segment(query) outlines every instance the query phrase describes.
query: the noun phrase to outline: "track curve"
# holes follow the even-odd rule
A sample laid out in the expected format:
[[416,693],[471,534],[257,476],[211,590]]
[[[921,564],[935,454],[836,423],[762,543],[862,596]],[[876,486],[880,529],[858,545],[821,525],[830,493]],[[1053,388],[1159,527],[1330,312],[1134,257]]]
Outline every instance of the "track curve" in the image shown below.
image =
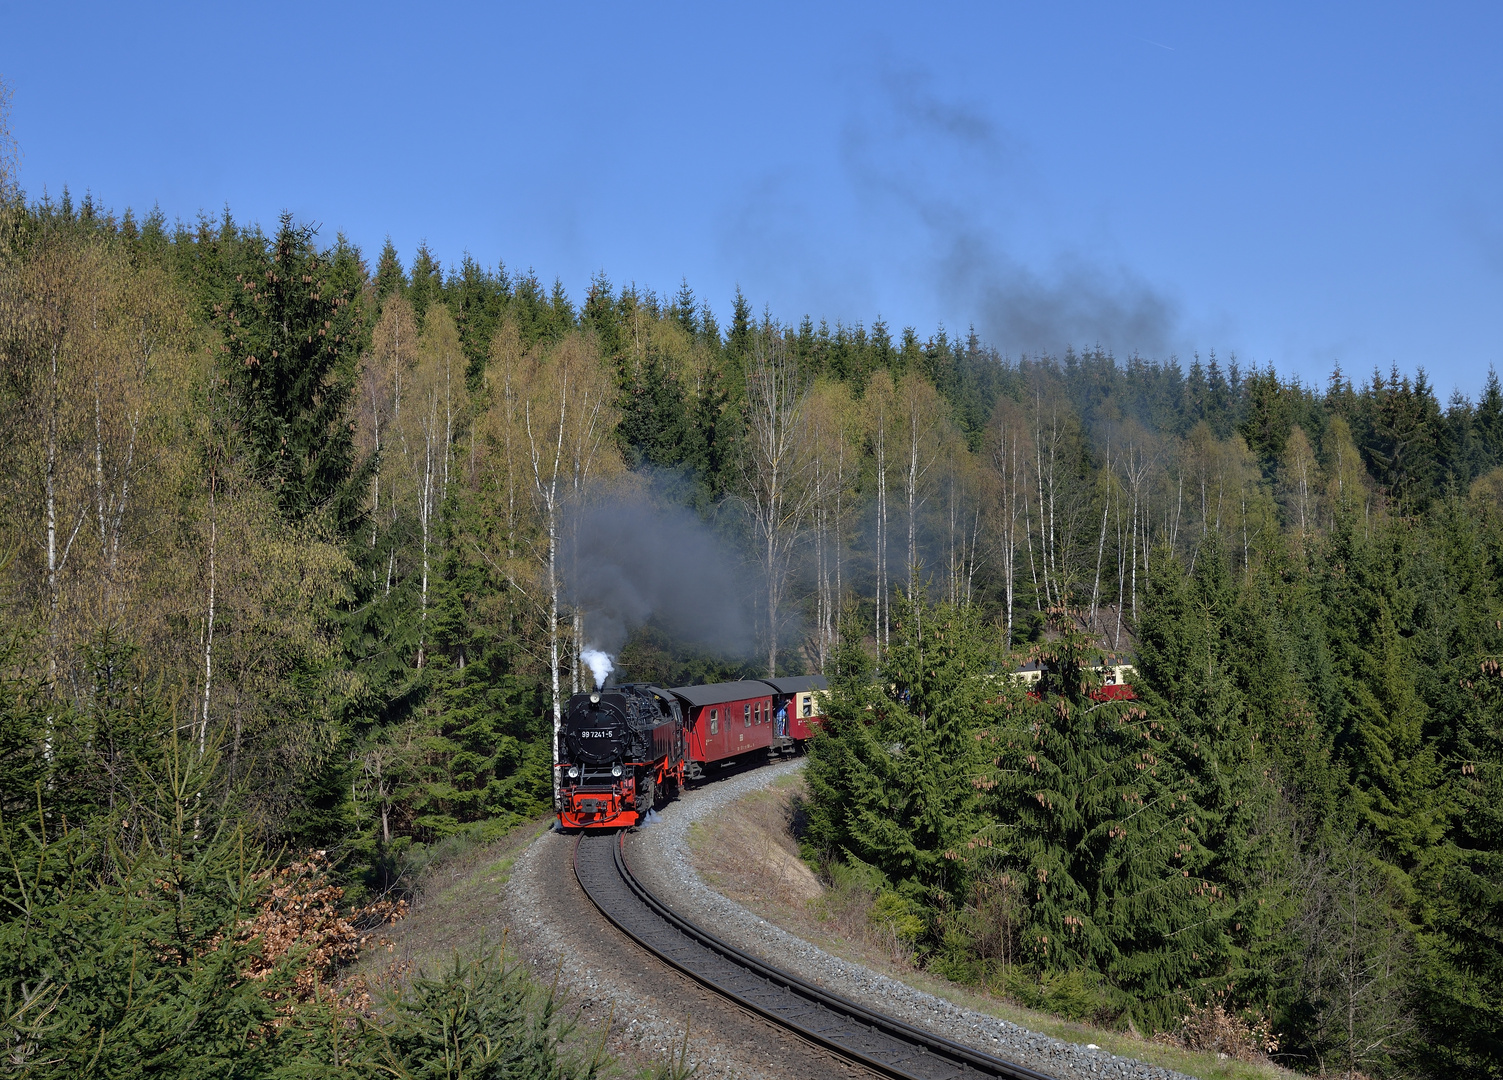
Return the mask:
[[1044,1074],[974,1050],[874,1012],[755,959],[681,917],[657,900],[631,873],[625,857],[625,833],[587,833],[580,836],[574,852],[575,874],[582,888],[607,919],[658,958],[712,990],[808,1040],[858,1064],[898,1080],[950,1080],[992,1078],[1011,1080],[1052,1080]]

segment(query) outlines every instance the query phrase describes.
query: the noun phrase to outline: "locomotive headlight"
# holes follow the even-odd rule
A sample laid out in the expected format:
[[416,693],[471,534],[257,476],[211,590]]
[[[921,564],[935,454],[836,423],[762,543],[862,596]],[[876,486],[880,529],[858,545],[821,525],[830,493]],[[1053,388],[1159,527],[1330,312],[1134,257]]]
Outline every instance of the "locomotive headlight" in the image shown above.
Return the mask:
[[601,695],[598,690],[590,693],[590,700],[592,704],[599,704],[601,700]]
[[579,767],[576,765],[571,765],[567,770],[569,778],[577,778],[579,774]]
[[623,770],[621,763],[616,763],[612,769],[612,775],[619,778],[622,774]]

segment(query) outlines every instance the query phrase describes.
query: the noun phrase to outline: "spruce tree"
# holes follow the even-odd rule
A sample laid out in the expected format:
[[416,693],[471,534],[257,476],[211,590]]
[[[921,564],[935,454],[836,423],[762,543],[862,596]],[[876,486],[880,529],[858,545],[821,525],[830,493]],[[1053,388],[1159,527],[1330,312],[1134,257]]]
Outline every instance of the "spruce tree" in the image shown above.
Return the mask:
[[849,625],[837,663],[841,674],[833,682],[821,735],[811,744],[808,777],[815,797],[811,836],[828,850],[877,868],[897,890],[937,911],[963,899],[971,869],[997,838],[981,811],[982,795],[989,783],[987,730],[999,728],[1002,720],[992,672],[995,643],[973,610],[942,605],[931,606],[920,596],[893,630],[894,644],[884,663],[883,687],[869,682],[869,663],[860,653]]
[[394,292],[405,292],[408,286],[407,275],[389,235],[385,241],[377,263],[377,271],[374,282],[377,301],[382,301]]
[[731,328],[725,343],[725,351],[728,359],[735,364],[740,364],[750,355],[753,331],[752,322],[752,312],[749,302],[738,285],[735,295]]
[[1021,865],[1030,891],[1030,909],[1023,944],[1032,961],[1046,971],[1097,970],[1134,1001],[1142,1019],[1164,1024],[1201,980],[1227,973],[1230,948],[1224,932],[1226,889],[1206,873],[1214,859],[1202,842],[1207,817],[1195,797],[1195,784],[1178,768],[1171,725],[1134,702],[1098,701],[1091,693],[1098,685],[1088,670],[1090,641],[1057,612],[1049,640],[1035,647],[1030,658],[1045,670],[999,756],[1003,769],[996,795],[996,817],[1010,836],[1008,855]]
[[296,521],[327,511],[335,528],[347,534],[361,517],[369,463],[358,469],[349,409],[357,362],[365,332],[359,297],[362,277],[356,252],[342,244],[327,253],[317,250],[310,227],[294,224],[290,214],[282,217],[278,234],[270,244],[243,244],[213,306],[213,318],[220,335],[220,357],[254,476],[274,494],[284,515]]
[[1325,597],[1337,677],[1343,698],[1339,747],[1350,772],[1351,797],[1359,821],[1386,845],[1393,862],[1407,872],[1415,868],[1425,849],[1438,840],[1444,828],[1445,808],[1433,798],[1439,770],[1433,738],[1427,727],[1430,709],[1415,691],[1413,651],[1404,638],[1413,631],[1406,614],[1413,610],[1415,598],[1407,586],[1405,566],[1414,556],[1401,529],[1391,524],[1376,530],[1370,540],[1358,537],[1350,520],[1338,526],[1326,572]]
[[1155,562],[1147,590],[1145,615],[1140,632],[1135,690],[1149,716],[1161,719],[1166,736],[1164,755],[1187,781],[1199,811],[1191,830],[1209,856],[1200,871],[1217,902],[1207,912],[1222,937],[1214,955],[1238,995],[1271,1005],[1276,957],[1268,954],[1266,944],[1281,929],[1272,921],[1287,916],[1267,882],[1278,877],[1279,839],[1260,830],[1276,794],[1269,752],[1289,703],[1278,643],[1268,631],[1268,616],[1258,619],[1234,588],[1217,533],[1208,533],[1196,553],[1194,574],[1186,575],[1178,560],[1166,554]]
[[413,261],[408,296],[413,307],[420,329],[423,324],[429,306],[443,299],[443,279],[441,265],[433,256],[425,240],[420,243]]
[[1503,661],[1495,655],[1482,657],[1461,684],[1469,699],[1452,763],[1456,825],[1443,856],[1434,860],[1429,876],[1433,881],[1433,930],[1426,937],[1428,974],[1420,994],[1431,1043],[1427,1050],[1445,1075],[1480,1079],[1503,1075],[1503,936]]
[[1473,477],[1480,475],[1503,463],[1503,391],[1495,368],[1490,365],[1488,375],[1481,398],[1472,414],[1473,442],[1476,454],[1472,472]]

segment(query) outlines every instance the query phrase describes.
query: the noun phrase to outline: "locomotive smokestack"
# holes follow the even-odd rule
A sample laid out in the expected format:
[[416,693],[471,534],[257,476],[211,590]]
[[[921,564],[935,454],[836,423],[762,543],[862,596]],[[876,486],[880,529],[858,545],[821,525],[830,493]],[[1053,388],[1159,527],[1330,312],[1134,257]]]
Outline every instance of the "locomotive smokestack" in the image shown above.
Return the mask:
[[612,657],[598,648],[590,647],[581,652],[580,658],[590,669],[594,677],[597,690],[602,687],[613,670],[614,666]]

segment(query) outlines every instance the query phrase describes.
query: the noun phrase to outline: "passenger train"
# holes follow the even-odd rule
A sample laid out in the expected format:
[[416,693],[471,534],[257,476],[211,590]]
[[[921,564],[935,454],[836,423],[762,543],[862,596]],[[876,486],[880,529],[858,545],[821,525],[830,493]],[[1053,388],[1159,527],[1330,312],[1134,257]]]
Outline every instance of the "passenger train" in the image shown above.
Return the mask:
[[611,686],[571,697],[563,720],[557,808],[560,824],[566,828],[618,828],[637,824],[655,804],[673,799],[683,781],[702,779],[710,767],[756,755],[775,757],[795,754],[817,727],[822,715],[818,693],[829,686],[821,675],[664,688],[638,682]]
[[[664,688],[644,683],[625,683],[571,696],[564,715],[559,749],[557,815],[562,828],[620,828],[637,825],[654,806],[673,800],[684,781],[704,779],[711,768],[734,761],[795,755],[816,731],[823,716],[819,692],[829,689],[826,677],[817,675]],[[1092,668],[1102,683],[1091,695],[1101,701],[1133,699],[1130,664]],[[1026,665],[1010,676],[1032,690],[1045,673],[1037,664]]]

